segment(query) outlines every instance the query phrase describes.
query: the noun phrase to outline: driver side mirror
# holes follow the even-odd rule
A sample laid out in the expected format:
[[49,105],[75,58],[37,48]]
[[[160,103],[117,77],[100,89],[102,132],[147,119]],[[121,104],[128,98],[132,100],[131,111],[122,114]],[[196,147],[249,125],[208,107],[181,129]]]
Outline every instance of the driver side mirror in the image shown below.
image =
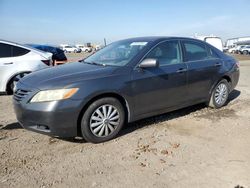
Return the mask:
[[158,67],[159,65],[159,61],[156,59],[150,58],[146,58],[148,59],[144,59],[139,65],[140,68],[149,68]]

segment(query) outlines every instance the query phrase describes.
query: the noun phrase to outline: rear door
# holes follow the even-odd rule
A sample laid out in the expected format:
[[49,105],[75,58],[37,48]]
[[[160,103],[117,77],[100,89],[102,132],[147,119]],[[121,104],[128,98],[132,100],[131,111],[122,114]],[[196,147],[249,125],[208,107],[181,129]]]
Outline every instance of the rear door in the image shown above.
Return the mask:
[[162,42],[155,47],[146,55],[144,59],[149,58],[153,58],[159,60],[159,67],[147,68],[141,69],[139,68],[135,68],[132,74],[132,87],[134,95],[135,111],[136,115],[140,115],[149,113],[153,113],[159,110],[167,109],[167,108],[179,105],[186,101],[187,85],[187,68],[185,63],[183,63],[179,41],[175,40],[170,41],[166,41]]
[[209,96],[209,92],[214,83],[219,77],[220,73],[220,69],[222,65],[222,60],[218,58],[216,54],[213,49],[206,45],[205,43],[191,40],[183,40],[182,43],[184,54],[184,60],[187,65],[188,71],[187,75],[188,87],[188,98],[190,102],[195,101],[202,101],[207,100],[208,96]]

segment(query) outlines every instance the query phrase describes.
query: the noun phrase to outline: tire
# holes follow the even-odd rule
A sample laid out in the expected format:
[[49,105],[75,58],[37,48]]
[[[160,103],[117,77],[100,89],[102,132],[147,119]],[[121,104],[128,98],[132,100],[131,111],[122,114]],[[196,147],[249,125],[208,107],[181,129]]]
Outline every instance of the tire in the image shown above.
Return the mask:
[[123,126],[125,122],[125,112],[123,107],[121,103],[116,98],[108,97],[106,98],[102,98],[93,102],[87,109],[84,114],[81,121],[81,129],[82,135],[85,140],[89,142],[95,143],[99,143],[107,141],[112,139],[115,138]]
[[248,55],[248,51],[244,50],[246,51],[243,51],[243,55]]
[[74,53],[77,53],[77,50],[74,50]]
[[15,84],[23,77],[27,74],[29,73],[22,73],[20,74],[19,74],[13,77],[9,82],[7,88],[7,93],[8,95],[12,95],[14,91]]
[[230,90],[230,86],[226,79],[222,79],[214,88],[211,95],[209,103],[209,106],[213,108],[220,108],[224,106],[227,102]]

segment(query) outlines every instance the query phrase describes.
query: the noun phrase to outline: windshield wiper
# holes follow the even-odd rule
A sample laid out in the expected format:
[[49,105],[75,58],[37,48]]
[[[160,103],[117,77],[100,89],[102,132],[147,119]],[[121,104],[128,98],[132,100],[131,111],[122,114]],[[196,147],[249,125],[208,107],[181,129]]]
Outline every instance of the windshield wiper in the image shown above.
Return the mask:
[[91,62],[81,61],[87,64],[95,65],[100,66],[106,66],[106,64],[99,63],[93,62]]

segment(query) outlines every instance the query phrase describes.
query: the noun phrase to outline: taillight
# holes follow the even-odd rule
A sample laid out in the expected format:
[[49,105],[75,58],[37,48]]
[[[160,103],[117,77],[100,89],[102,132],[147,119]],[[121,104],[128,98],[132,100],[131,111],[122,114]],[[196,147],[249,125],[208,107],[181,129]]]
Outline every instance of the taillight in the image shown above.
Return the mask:
[[48,66],[50,66],[50,60],[41,60],[42,62]]
[[240,66],[240,62],[238,61],[236,61],[236,65],[239,69]]

